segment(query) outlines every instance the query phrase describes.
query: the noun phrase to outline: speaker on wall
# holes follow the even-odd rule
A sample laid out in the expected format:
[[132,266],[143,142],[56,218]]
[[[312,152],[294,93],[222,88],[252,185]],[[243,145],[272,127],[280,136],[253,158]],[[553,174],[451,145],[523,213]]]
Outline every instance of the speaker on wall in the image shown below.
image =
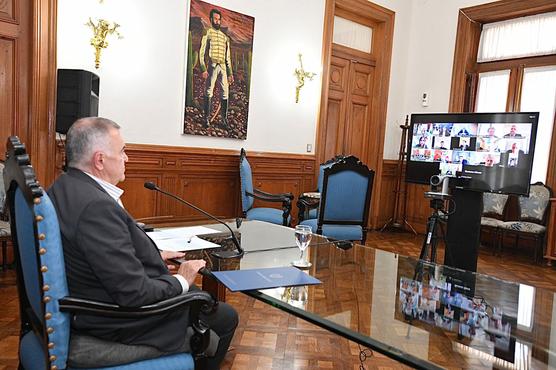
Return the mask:
[[99,77],[90,71],[73,69],[59,69],[57,76],[57,98],[56,121],[56,132],[66,134],[70,126],[78,119],[84,117],[98,116],[99,92]]

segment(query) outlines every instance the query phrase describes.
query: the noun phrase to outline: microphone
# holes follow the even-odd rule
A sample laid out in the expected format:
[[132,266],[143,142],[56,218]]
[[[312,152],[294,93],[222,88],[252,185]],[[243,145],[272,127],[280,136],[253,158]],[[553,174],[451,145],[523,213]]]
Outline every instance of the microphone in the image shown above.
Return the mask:
[[[224,259],[234,258],[243,256],[244,252],[240,245],[240,244],[231,228],[223,221],[213,215],[209,213],[189,202],[179,197],[160,188],[152,182],[145,182],[144,187],[150,190],[158,191],[163,194],[175,199],[184,204],[196,210],[209,218],[214,220],[219,223],[223,225],[229,230],[233,244],[234,244],[238,252],[230,251],[226,251],[212,252],[211,254],[217,258]],[[238,223],[236,219],[236,224]]]

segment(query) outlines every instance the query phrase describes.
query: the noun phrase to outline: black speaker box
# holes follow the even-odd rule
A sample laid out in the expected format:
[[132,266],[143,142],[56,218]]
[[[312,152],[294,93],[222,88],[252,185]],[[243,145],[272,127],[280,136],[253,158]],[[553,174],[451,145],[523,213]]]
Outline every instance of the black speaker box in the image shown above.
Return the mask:
[[56,131],[65,135],[69,128],[77,119],[85,117],[98,116],[99,92],[99,77],[90,71],[73,69],[59,69],[57,76],[57,98],[56,121]]

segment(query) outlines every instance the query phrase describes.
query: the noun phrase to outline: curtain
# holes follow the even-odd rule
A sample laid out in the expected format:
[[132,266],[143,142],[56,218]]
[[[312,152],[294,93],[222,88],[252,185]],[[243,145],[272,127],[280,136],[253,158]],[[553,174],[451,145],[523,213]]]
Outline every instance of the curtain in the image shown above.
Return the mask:
[[481,34],[477,59],[478,63],[499,60],[544,55],[556,53],[556,12],[551,12],[532,16],[517,18],[505,21],[484,24]]

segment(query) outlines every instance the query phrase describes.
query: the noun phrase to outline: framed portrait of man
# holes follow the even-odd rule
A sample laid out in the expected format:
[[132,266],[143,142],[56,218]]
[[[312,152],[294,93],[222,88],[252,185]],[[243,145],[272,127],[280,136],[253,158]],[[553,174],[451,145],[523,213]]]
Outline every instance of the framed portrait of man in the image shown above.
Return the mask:
[[199,0],[191,0],[189,26],[187,38],[185,96],[183,133],[188,134],[240,139],[245,140],[247,135],[254,26],[254,17],[227,9]]

